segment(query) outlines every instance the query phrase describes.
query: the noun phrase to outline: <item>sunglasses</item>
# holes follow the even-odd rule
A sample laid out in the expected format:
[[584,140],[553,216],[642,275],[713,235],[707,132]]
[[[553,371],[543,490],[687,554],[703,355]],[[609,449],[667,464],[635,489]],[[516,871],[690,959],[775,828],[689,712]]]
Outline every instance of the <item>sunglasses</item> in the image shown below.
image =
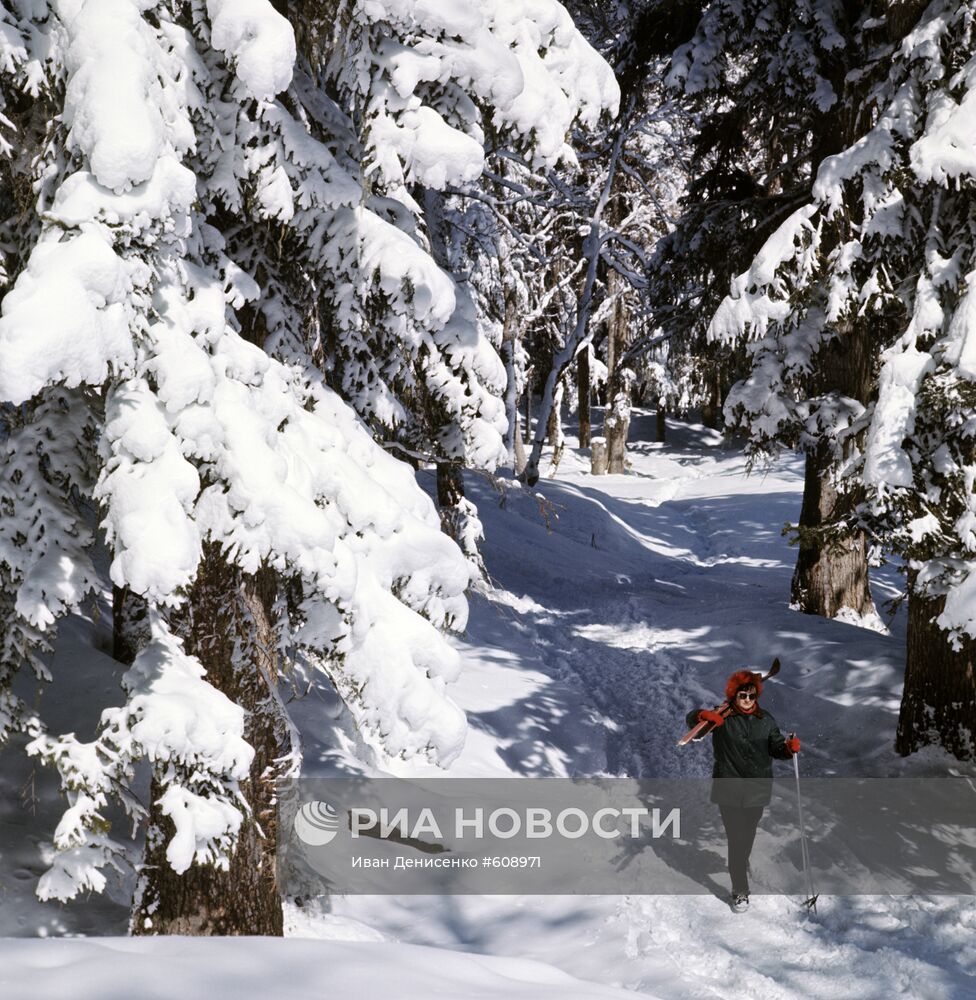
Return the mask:
[[736,699],[755,701],[758,695],[754,692],[738,692],[736,695]]

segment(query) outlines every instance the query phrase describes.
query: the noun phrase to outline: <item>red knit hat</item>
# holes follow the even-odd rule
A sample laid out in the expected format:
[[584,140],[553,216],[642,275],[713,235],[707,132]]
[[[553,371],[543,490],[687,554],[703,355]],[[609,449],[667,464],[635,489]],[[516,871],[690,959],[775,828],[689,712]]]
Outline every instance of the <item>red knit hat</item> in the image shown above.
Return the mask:
[[763,686],[761,674],[752,672],[747,670],[740,670],[731,675],[727,682],[725,691],[726,697],[729,701],[733,700],[736,694],[739,689],[748,686],[755,686],[756,690],[757,696],[761,695]]

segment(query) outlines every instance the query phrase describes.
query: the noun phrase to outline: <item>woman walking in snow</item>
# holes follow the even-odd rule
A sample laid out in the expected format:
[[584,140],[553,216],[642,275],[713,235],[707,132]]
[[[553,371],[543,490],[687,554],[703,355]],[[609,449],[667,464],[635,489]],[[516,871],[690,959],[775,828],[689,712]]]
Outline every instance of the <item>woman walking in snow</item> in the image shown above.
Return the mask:
[[794,737],[785,739],[771,713],[760,708],[758,699],[762,691],[762,675],[741,669],[729,678],[726,687],[726,698],[731,711],[725,713],[697,708],[688,714],[689,727],[706,720],[712,724],[714,762],[711,801],[718,804],[726,833],[728,846],[728,868],[731,879],[732,909],[740,913],[749,906],[748,864],[758,824],[771,797],[772,773],[772,758],[787,760],[800,751],[800,741]]

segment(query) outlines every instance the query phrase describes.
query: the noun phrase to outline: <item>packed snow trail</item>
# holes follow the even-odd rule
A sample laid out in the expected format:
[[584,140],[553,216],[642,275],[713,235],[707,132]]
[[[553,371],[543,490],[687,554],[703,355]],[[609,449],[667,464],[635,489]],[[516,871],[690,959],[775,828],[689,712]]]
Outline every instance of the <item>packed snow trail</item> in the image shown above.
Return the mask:
[[[563,479],[544,483],[541,491],[561,515],[549,533],[539,521],[537,500],[514,491],[499,514],[488,489],[473,483],[486,525],[488,568],[500,589],[489,595],[492,605],[511,616],[509,648],[525,639],[549,676],[579,688],[587,708],[606,721],[601,741],[605,757],[600,773],[638,777],[683,777],[710,774],[708,744],[676,748],[688,709],[720,702],[728,674],[743,667],[766,671],[775,655],[783,660],[783,672],[767,686],[762,702],[782,723],[806,736],[803,773],[903,773],[906,766],[875,733],[886,727],[892,731],[903,664],[899,622],[894,636],[792,612],[787,605],[794,552],[781,535],[782,524],[796,517],[802,490],[802,462],[791,457],[763,476],[747,476],[742,455],[718,449],[715,434],[678,429],[689,444],[670,446],[668,454],[635,446],[633,474],[596,480],[583,471],[563,469]],[[476,612],[467,636],[474,640],[484,615]],[[877,589],[879,602],[891,588],[890,578]],[[568,773],[595,773],[577,761]],[[844,727],[836,726],[838,704],[844,707]],[[865,754],[881,758],[868,771]],[[708,448],[703,458],[694,448]]]

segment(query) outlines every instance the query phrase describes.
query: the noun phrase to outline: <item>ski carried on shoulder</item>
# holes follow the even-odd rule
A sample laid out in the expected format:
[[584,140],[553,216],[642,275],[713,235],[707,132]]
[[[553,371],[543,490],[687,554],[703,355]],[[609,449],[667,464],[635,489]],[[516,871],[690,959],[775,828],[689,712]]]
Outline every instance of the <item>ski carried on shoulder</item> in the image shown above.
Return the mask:
[[[684,746],[690,742],[701,739],[715,728],[715,724],[707,720],[702,720],[693,727],[677,742],[677,746]],[[731,704],[727,699],[713,710],[725,719],[732,713],[733,709]],[[777,656],[773,662],[768,672],[762,676],[762,682],[776,675],[780,669],[780,662]]]
[[[677,746],[683,746],[692,741],[696,741],[703,738],[715,728],[715,723],[707,720],[701,720],[677,742]],[[713,710],[724,719],[731,715],[733,710],[731,705],[727,700]]]

